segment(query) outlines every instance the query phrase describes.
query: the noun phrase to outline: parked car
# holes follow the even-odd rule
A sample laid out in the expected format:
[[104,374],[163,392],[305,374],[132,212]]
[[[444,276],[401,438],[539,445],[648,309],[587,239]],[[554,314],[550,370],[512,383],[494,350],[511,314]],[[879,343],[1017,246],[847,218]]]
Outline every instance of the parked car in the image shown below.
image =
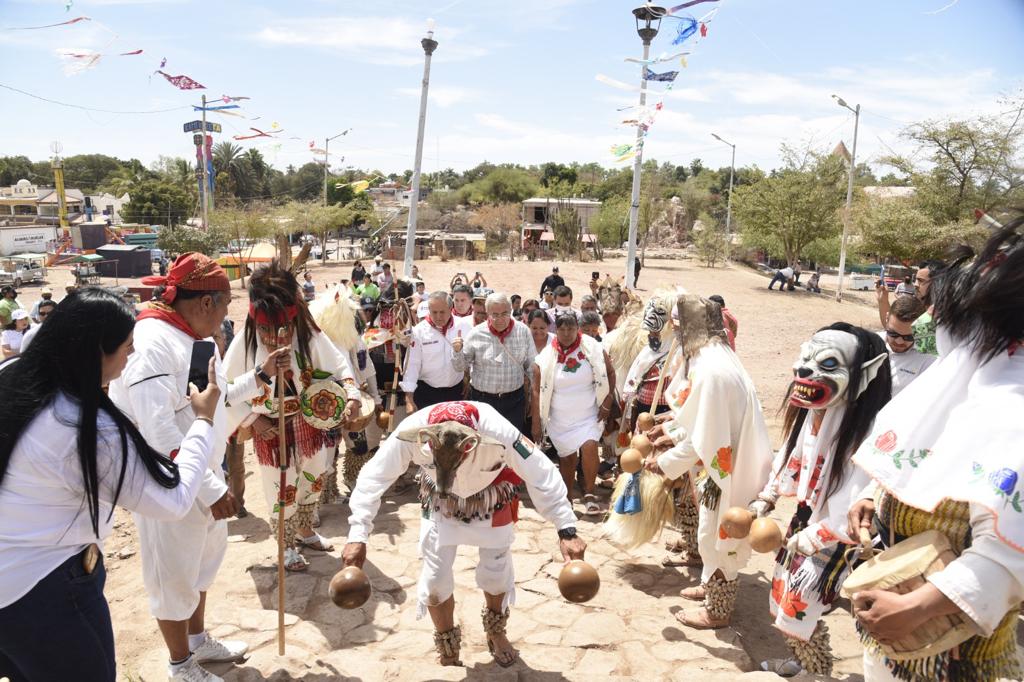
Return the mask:
[[0,260],[0,284],[4,285],[8,284],[18,288],[27,283],[43,283],[46,279],[46,256],[42,254],[22,254],[24,255],[11,256]]
[[163,259],[165,255],[163,250],[158,248],[151,248],[150,251],[151,261],[155,263]]

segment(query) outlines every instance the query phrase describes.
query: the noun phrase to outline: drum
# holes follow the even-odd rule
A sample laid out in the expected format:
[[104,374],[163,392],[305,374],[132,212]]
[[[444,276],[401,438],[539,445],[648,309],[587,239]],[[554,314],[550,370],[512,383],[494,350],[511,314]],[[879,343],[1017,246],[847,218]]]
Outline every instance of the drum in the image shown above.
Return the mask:
[[375,404],[373,399],[367,392],[360,390],[360,408],[359,413],[353,421],[345,425],[346,430],[352,432],[359,432],[363,431],[373,418],[375,410]]
[[[879,589],[905,594],[925,584],[929,576],[942,570],[956,558],[948,538],[939,531],[930,530],[911,537],[870,558],[851,573],[841,588],[841,594],[849,599],[853,594],[870,589]],[[886,657],[896,662],[934,657],[955,647],[976,634],[972,625],[960,614],[931,619],[903,639],[889,645],[877,643]]]
[[331,380],[322,380],[313,382],[303,390],[300,397],[301,413],[304,420],[312,426],[320,430],[332,430],[341,424],[345,406],[345,392],[339,384]]

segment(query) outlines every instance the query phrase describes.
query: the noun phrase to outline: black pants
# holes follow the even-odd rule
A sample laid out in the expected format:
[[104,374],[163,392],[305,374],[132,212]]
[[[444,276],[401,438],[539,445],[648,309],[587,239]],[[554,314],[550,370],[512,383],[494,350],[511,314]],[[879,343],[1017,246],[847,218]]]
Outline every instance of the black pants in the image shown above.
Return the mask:
[[434,387],[427,384],[423,381],[417,381],[417,387],[413,394],[413,400],[418,410],[443,402],[462,400],[463,387],[462,382],[450,387]]
[[525,389],[521,387],[511,392],[500,394],[485,393],[471,387],[470,400],[486,403],[492,406],[521,432],[525,435]]
[[70,680],[86,682],[114,682],[117,675],[113,632],[108,604],[103,594],[106,575],[102,555],[91,574],[84,572],[81,554],[76,554],[41,579],[29,592],[13,603],[0,609],[0,678],[7,677],[13,682],[66,682]]

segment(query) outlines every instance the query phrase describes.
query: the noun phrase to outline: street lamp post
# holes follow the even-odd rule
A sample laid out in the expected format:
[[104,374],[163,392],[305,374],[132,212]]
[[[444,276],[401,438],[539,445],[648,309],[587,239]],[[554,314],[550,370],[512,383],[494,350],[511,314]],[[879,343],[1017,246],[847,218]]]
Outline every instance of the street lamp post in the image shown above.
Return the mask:
[[725,140],[715,133],[711,133],[714,138],[732,148],[732,153],[729,184],[729,194],[727,202],[727,214],[726,233],[731,235],[731,202],[733,190],[735,166],[735,161],[736,145]]
[[324,159],[324,180],[323,201],[325,208],[327,205],[328,182],[329,168],[329,144],[332,140],[347,134],[348,130],[328,138],[325,138]]
[[427,34],[421,41],[425,56],[418,124],[418,130],[407,229],[403,272],[407,277],[411,276],[414,256],[417,215],[420,190],[420,182],[424,135],[431,57],[438,45],[437,41],[433,39],[434,20],[430,19],[427,25]]
[[[644,129],[641,122],[643,118],[642,110],[646,103],[646,93],[648,66],[644,63],[642,67],[639,104],[642,112],[638,117],[636,140],[634,147],[635,154],[633,171],[626,271],[626,286],[630,289],[634,289],[637,233],[639,214],[640,187],[642,168],[642,150]],[[648,3],[633,10],[637,32],[642,41],[644,62],[648,59],[651,42],[659,31],[661,19],[666,13],[665,8]]]
[[854,107],[850,107],[844,99],[834,94],[832,96],[838,104],[854,113],[855,117],[854,135],[849,168],[845,211],[842,236],[837,289],[835,300],[841,303],[843,291],[847,245],[851,212],[852,196],[856,158],[857,141],[859,122],[860,105],[858,104]]

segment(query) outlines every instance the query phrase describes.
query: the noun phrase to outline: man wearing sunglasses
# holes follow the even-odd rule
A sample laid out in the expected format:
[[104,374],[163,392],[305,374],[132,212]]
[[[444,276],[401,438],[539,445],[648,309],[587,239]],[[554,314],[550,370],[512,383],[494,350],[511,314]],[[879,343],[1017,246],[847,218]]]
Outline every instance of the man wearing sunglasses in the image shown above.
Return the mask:
[[37,304],[36,309],[36,315],[38,319],[38,323],[34,325],[25,332],[22,342],[20,352],[24,353],[33,338],[47,318],[57,306],[56,302],[50,299],[44,299]]
[[920,352],[914,348],[915,338],[913,331],[913,323],[926,310],[922,300],[912,296],[900,296],[893,301],[886,317],[885,331],[880,332],[888,348],[892,379],[892,395],[895,396],[934,362],[938,357]]

